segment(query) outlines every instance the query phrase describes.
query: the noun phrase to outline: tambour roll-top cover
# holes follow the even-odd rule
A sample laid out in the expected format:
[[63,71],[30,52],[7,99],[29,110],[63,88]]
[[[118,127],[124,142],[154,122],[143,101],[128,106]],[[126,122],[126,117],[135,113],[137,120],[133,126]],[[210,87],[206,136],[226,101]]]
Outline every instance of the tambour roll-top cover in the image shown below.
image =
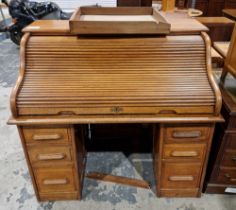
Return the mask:
[[155,38],[148,37],[144,38],[107,38],[79,38],[75,36],[30,36],[25,47],[25,68],[24,77],[16,97],[16,109],[18,115],[60,115],[65,114],[86,115],[117,114],[155,114],[192,115],[196,114],[215,115],[216,96],[211,84],[207,70],[206,47],[204,40],[199,34],[190,36],[170,36]]

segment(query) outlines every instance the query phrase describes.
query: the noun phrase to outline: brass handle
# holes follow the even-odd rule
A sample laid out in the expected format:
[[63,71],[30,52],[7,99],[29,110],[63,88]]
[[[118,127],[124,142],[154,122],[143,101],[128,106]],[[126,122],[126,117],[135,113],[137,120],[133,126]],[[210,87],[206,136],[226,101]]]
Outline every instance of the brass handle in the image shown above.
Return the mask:
[[33,135],[33,140],[37,141],[46,140],[59,140],[63,137],[59,134],[37,134]]
[[65,158],[65,154],[61,153],[57,153],[59,154],[39,154],[37,157],[37,159],[41,161],[44,160],[61,160]]
[[194,177],[192,176],[170,176],[169,179],[169,181],[193,181],[194,179]]
[[201,137],[202,133],[201,131],[174,131],[172,135],[173,135],[174,138],[196,138]]
[[228,180],[229,178],[229,181],[234,182],[236,182],[236,178],[230,178],[232,177],[228,174],[225,174],[225,176]]
[[44,181],[43,179],[43,184],[46,185],[63,185],[68,184],[68,180],[66,179],[45,179]]
[[173,151],[171,154],[171,156],[176,157],[197,157],[198,155],[199,154],[195,151]]
[[232,162],[233,160],[236,164],[236,156],[232,156],[231,160],[232,158]]

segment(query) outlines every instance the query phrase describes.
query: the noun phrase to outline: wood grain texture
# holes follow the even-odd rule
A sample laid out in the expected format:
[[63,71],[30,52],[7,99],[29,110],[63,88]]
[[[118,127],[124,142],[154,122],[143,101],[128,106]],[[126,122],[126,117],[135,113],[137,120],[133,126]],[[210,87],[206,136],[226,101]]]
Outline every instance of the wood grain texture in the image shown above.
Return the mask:
[[[167,197],[197,197],[201,195],[202,186],[205,174],[209,151],[211,146],[211,142],[214,129],[214,124],[203,124],[201,125],[197,124],[193,125],[185,124],[161,124],[160,131],[156,131],[159,135],[154,136],[154,160],[153,162],[157,181],[157,195]],[[177,136],[177,138],[173,137],[173,132],[178,131],[186,131],[197,130],[201,131],[201,136],[196,137],[192,138],[191,136],[181,136],[179,141]]]
[[[51,125],[45,126],[25,126],[20,129],[22,141],[26,154],[27,162],[29,166],[37,197],[39,201],[55,199],[58,200],[63,199],[80,199],[82,187],[81,182],[83,179],[83,167],[85,166],[80,163],[84,160],[80,160],[76,145],[79,144],[81,148],[84,146],[80,136],[76,136],[76,143],[75,140],[75,132],[72,125],[50,126]],[[36,140],[35,141],[34,136],[42,136],[44,137]],[[55,133],[61,137],[55,139],[50,137],[55,136]],[[78,170],[77,164],[80,164],[80,170]],[[80,130],[80,127],[76,128]]]
[[10,98],[10,108],[13,116],[16,117],[17,117],[17,114],[16,99],[18,93],[21,85],[23,81],[24,77],[25,70],[26,54],[26,46],[30,36],[30,33],[26,33],[22,38],[21,40],[20,51],[20,64],[19,75],[17,79],[16,83],[13,89],[12,90]]
[[[175,12],[160,12],[161,14],[165,19],[171,26],[170,31],[170,33],[174,35],[178,34],[179,35],[183,34],[194,35],[198,34],[198,35],[203,31],[208,31],[208,28],[202,24],[198,21],[188,16],[186,11],[184,12],[180,10]],[[70,35],[70,31],[69,22],[68,20],[38,20],[23,29],[24,32],[31,32],[35,35]],[[75,15],[77,13],[74,13],[74,17]]]
[[225,17],[197,17],[196,19],[203,24],[209,28],[209,29],[208,33],[210,37],[212,42],[227,41],[229,41],[231,37],[234,26],[234,21],[231,20]]
[[128,185],[143,188],[150,189],[150,185],[145,181],[143,180],[139,180],[131,178],[119,176],[115,176],[113,175],[107,174],[96,172],[89,172],[86,176],[87,178],[99,180],[103,181],[114,182],[114,183]]
[[234,76],[235,79],[236,77],[236,27],[235,25],[234,29],[230,42],[230,43],[227,54],[225,61],[224,69],[222,74],[221,81],[224,82],[225,77],[227,73],[229,73]]
[[[81,114],[85,115],[118,114],[207,114],[212,115],[215,111],[217,97],[210,86],[206,73],[207,68],[209,78],[211,75],[206,64],[206,47],[203,40],[200,36],[171,36],[164,38],[109,38],[99,39],[95,38],[85,39],[79,39],[69,36],[65,37],[55,36],[32,36],[29,40],[27,47],[27,58],[26,73],[23,84],[19,92],[17,99],[17,108],[20,115],[73,115]],[[171,57],[172,62],[168,62]],[[59,48],[58,43],[62,44]]]
[[202,36],[205,42],[206,48],[206,58],[207,72],[209,81],[211,86],[215,93],[216,100],[215,107],[215,116],[220,115],[220,113],[222,105],[222,98],[220,90],[217,83],[216,82],[214,78],[212,70],[211,53],[211,42],[209,36],[205,33],[207,32],[202,32]]
[[214,49],[225,59],[227,55],[229,48],[230,42],[214,42],[213,45]]
[[[123,36],[127,34],[168,34],[170,31],[170,25],[156,10],[151,7],[120,7],[116,8],[110,7],[99,8],[93,7],[81,7],[75,11],[69,22],[70,26],[70,31],[72,34],[87,35],[95,35],[114,34]],[[86,18],[86,17],[90,16],[90,19]],[[136,18],[132,18],[132,16],[136,16]],[[119,19],[119,17],[123,19]]]
[[236,172],[235,174],[236,168],[236,130],[236,104],[232,97],[231,92],[235,86],[236,88],[234,78],[232,78],[232,86],[228,86],[229,84],[227,83],[223,86],[220,87],[221,89],[223,101],[223,106],[221,112],[225,120],[225,124],[216,124],[215,134],[213,139],[214,145],[213,143],[207,171],[207,176],[205,180],[205,192],[210,193],[214,193],[229,194],[224,190],[228,187],[236,188],[236,183],[232,179],[236,179]]

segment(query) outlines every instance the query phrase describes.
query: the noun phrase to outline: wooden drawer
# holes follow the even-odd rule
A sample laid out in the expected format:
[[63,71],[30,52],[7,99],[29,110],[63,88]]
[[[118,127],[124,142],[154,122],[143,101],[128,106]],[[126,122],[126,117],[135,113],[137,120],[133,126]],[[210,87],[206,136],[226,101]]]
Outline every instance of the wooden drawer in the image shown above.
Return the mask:
[[164,134],[165,142],[170,143],[179,143],[188,141],[204,141],[209,139],[210,137],[211,126],[199,126],[198,125],[194,126],[187,126],[189,125],[182,126],[178,126],[172,125],[174,126],[166,126],[165,129]]
[[206,149],[206,144],[166,144],[164,145],[163,154],[163,158],[166,159],[194,159],[203,160],[205,155]]
[[219,183],[231,184],[235,185],[236,183],[236,168],[234,169],[226,169],[222,167],[220,167],[219,174],[217,178],[217,181],[221,182]]
[[191,163],[193,162],[187,163],[175,163],[165,162],[162,164],[161,181],[161,188],[195,188],[199,186],[200,177],[201,173],[201,164],[199,163]]
[[34,172],[37,186],[40,193],[47,193],[52,192],[50,193],[59,192],[69,192],[76,191],[77,188],[75,184],[74,170],[73,167],[67,167],[63,168],[38,168],[34,169]]
[[236,167],[236,150],[234,151],[232,151],[226,150],[223,155],[223,157],[221,161],[221,165],[224,166],[232,167]]
[[30,146],[29,145],[28,150],[29,157],[31,164],[36,164],[55,163],[67,161],[71,161],[72,159],[72,154],[71,147],[69,146],[46,146],[48,147],[40,146]]
[[33,143],[60,143],[64,144],[69,142],[70,141],[69,128],[67,127],[23,127],[23,133],[26,143],[30,144]]
[[227,133],[226,135],[225,133],[226,143],[226,148],[229,149],[235,149],[236,151],[236,133]]

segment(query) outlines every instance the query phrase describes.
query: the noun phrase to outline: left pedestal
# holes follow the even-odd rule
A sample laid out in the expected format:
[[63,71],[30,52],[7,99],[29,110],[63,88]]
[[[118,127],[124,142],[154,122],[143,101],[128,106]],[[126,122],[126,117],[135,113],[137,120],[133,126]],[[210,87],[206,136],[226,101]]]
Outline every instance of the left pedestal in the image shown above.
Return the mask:
[[78,126],[76,127],[68,125],[60,125],[54,126],[50,125],[48,126],[18,126],[19,131],[26,158],[36,195],[39,201],[50,200],[63,200],[80,199],[81,195],[85,162],[85,151],[83,135],[83,126]]

